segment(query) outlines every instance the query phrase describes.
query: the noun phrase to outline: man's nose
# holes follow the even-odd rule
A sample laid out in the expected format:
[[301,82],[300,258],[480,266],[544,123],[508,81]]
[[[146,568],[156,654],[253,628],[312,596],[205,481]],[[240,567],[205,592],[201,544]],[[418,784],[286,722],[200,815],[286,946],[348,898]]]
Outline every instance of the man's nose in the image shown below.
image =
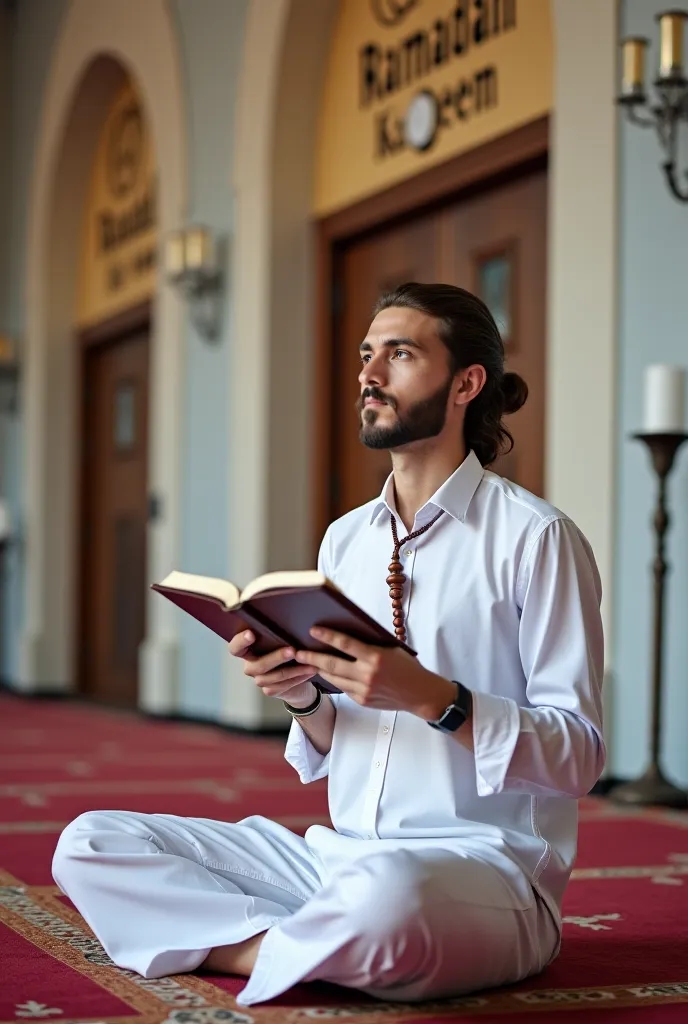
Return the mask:
[[375,357],[371,357],[369,361],[363,364],[358,378],[359,382],[362,386],[383,386],[385,381],[384,370],[384,361]]

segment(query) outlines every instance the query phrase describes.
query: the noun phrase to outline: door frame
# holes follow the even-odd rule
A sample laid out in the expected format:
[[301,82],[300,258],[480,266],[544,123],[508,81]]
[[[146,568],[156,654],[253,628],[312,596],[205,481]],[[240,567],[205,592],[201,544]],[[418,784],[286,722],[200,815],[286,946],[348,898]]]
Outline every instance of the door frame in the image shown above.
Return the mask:
[[[77,433],[76,493],[73,546],[75,557],[75,576],[76,584],[73,647],[75,654],[75,690],[80,697],[88,695],[93,699],[86,686],[81,639],[85,628],[86,590],[86,577],[84,551],[81,539],[84,534],[87,481],[85,462],[84,432],[86,421],[85,381],[85,366],[88,353],[95,348],[103,348],[116,343],[135,333],[148,331],[150,347],[153,316],[153,304],[151,300],[146,300],[99,323],[83,328],[77,335],[78,359],[77,380],[78,396],[76,422]],[[141,687],[140,659],[137,681],[137,700],[134,707],[139,706]],[[147,465],[147,491],[150,492],[150,456]],[[150,386],[144,398],[150,403]],[[149,436],[145,442],[149,450]]]
[[334,351],[336,340],[335,320],[338,309],[339,253],[356,238],[417,215],[425,210],[469,197],[535,172],[548,169],[550,118],[545,116],[410,178],[383,192],[362,200],[317,222],[315,226],[317,259],[315,377],[315,425],[313,530],[315,551],[331,520],[332,498],[330,487],[334,457],[334,442],[332,426]]

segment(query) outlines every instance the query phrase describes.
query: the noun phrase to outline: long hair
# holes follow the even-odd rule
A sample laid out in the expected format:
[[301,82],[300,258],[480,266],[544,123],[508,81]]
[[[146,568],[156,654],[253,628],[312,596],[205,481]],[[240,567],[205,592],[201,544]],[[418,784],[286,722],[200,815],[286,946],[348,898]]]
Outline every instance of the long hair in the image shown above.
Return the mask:
[[513,437],[503,422],[503,416],[518,411],[527,400],[528,390],[526,383],[518,374],[504,371],[504,345],[494,318],[483,301],[463,288],[444,284],[424,284],[408,282],[382,295],[376,304],[374,314],[391,307],[410,307],[439,321],[439,335],[448,350],[452,375],[473,364],[480,364],[486,369],[486,379],[483,389],[467,406],[464,422],[464,440],[467,451],[473,449],[483,466],[487,466],[514,447]]

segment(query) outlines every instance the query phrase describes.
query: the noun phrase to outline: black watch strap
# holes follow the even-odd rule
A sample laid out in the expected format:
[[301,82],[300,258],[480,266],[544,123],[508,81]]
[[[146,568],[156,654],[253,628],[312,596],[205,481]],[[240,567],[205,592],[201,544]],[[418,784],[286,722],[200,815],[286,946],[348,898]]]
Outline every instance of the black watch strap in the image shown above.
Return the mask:
[[438,720],[428,722],[429,726],[444,732],[455,732],[465,723],[472,713],[472,692],[459,681],[453,680],[457,688],[457,696],[454,702],[448,706]]

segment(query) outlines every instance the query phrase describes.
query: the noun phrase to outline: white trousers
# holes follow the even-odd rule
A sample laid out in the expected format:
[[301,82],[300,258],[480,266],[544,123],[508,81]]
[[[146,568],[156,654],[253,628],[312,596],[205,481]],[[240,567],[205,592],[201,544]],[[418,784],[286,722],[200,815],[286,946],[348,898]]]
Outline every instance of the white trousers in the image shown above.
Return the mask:
[[517,906],[502,875],[492,864],[438,849],[385,848],[385,840],[361,841],[365,853],[331,871],[310,849],[306,839],[265,818],[254,816],[235,824],[207,819],[107,810],[82,814],[63,831],[54,854],[53,873],[57,885],[69,896],[114,962],[149,979],[195,970],[213,947],[239,942],[267,929],[252,975],[237,1001],[247,1005],[272,999],[300,981],[323,980],[358,989],[382,999],[410,1001],[458,995],[516,981],[539,971],[553,957],[559,942],[558,930],[539,896],[527,907]]

